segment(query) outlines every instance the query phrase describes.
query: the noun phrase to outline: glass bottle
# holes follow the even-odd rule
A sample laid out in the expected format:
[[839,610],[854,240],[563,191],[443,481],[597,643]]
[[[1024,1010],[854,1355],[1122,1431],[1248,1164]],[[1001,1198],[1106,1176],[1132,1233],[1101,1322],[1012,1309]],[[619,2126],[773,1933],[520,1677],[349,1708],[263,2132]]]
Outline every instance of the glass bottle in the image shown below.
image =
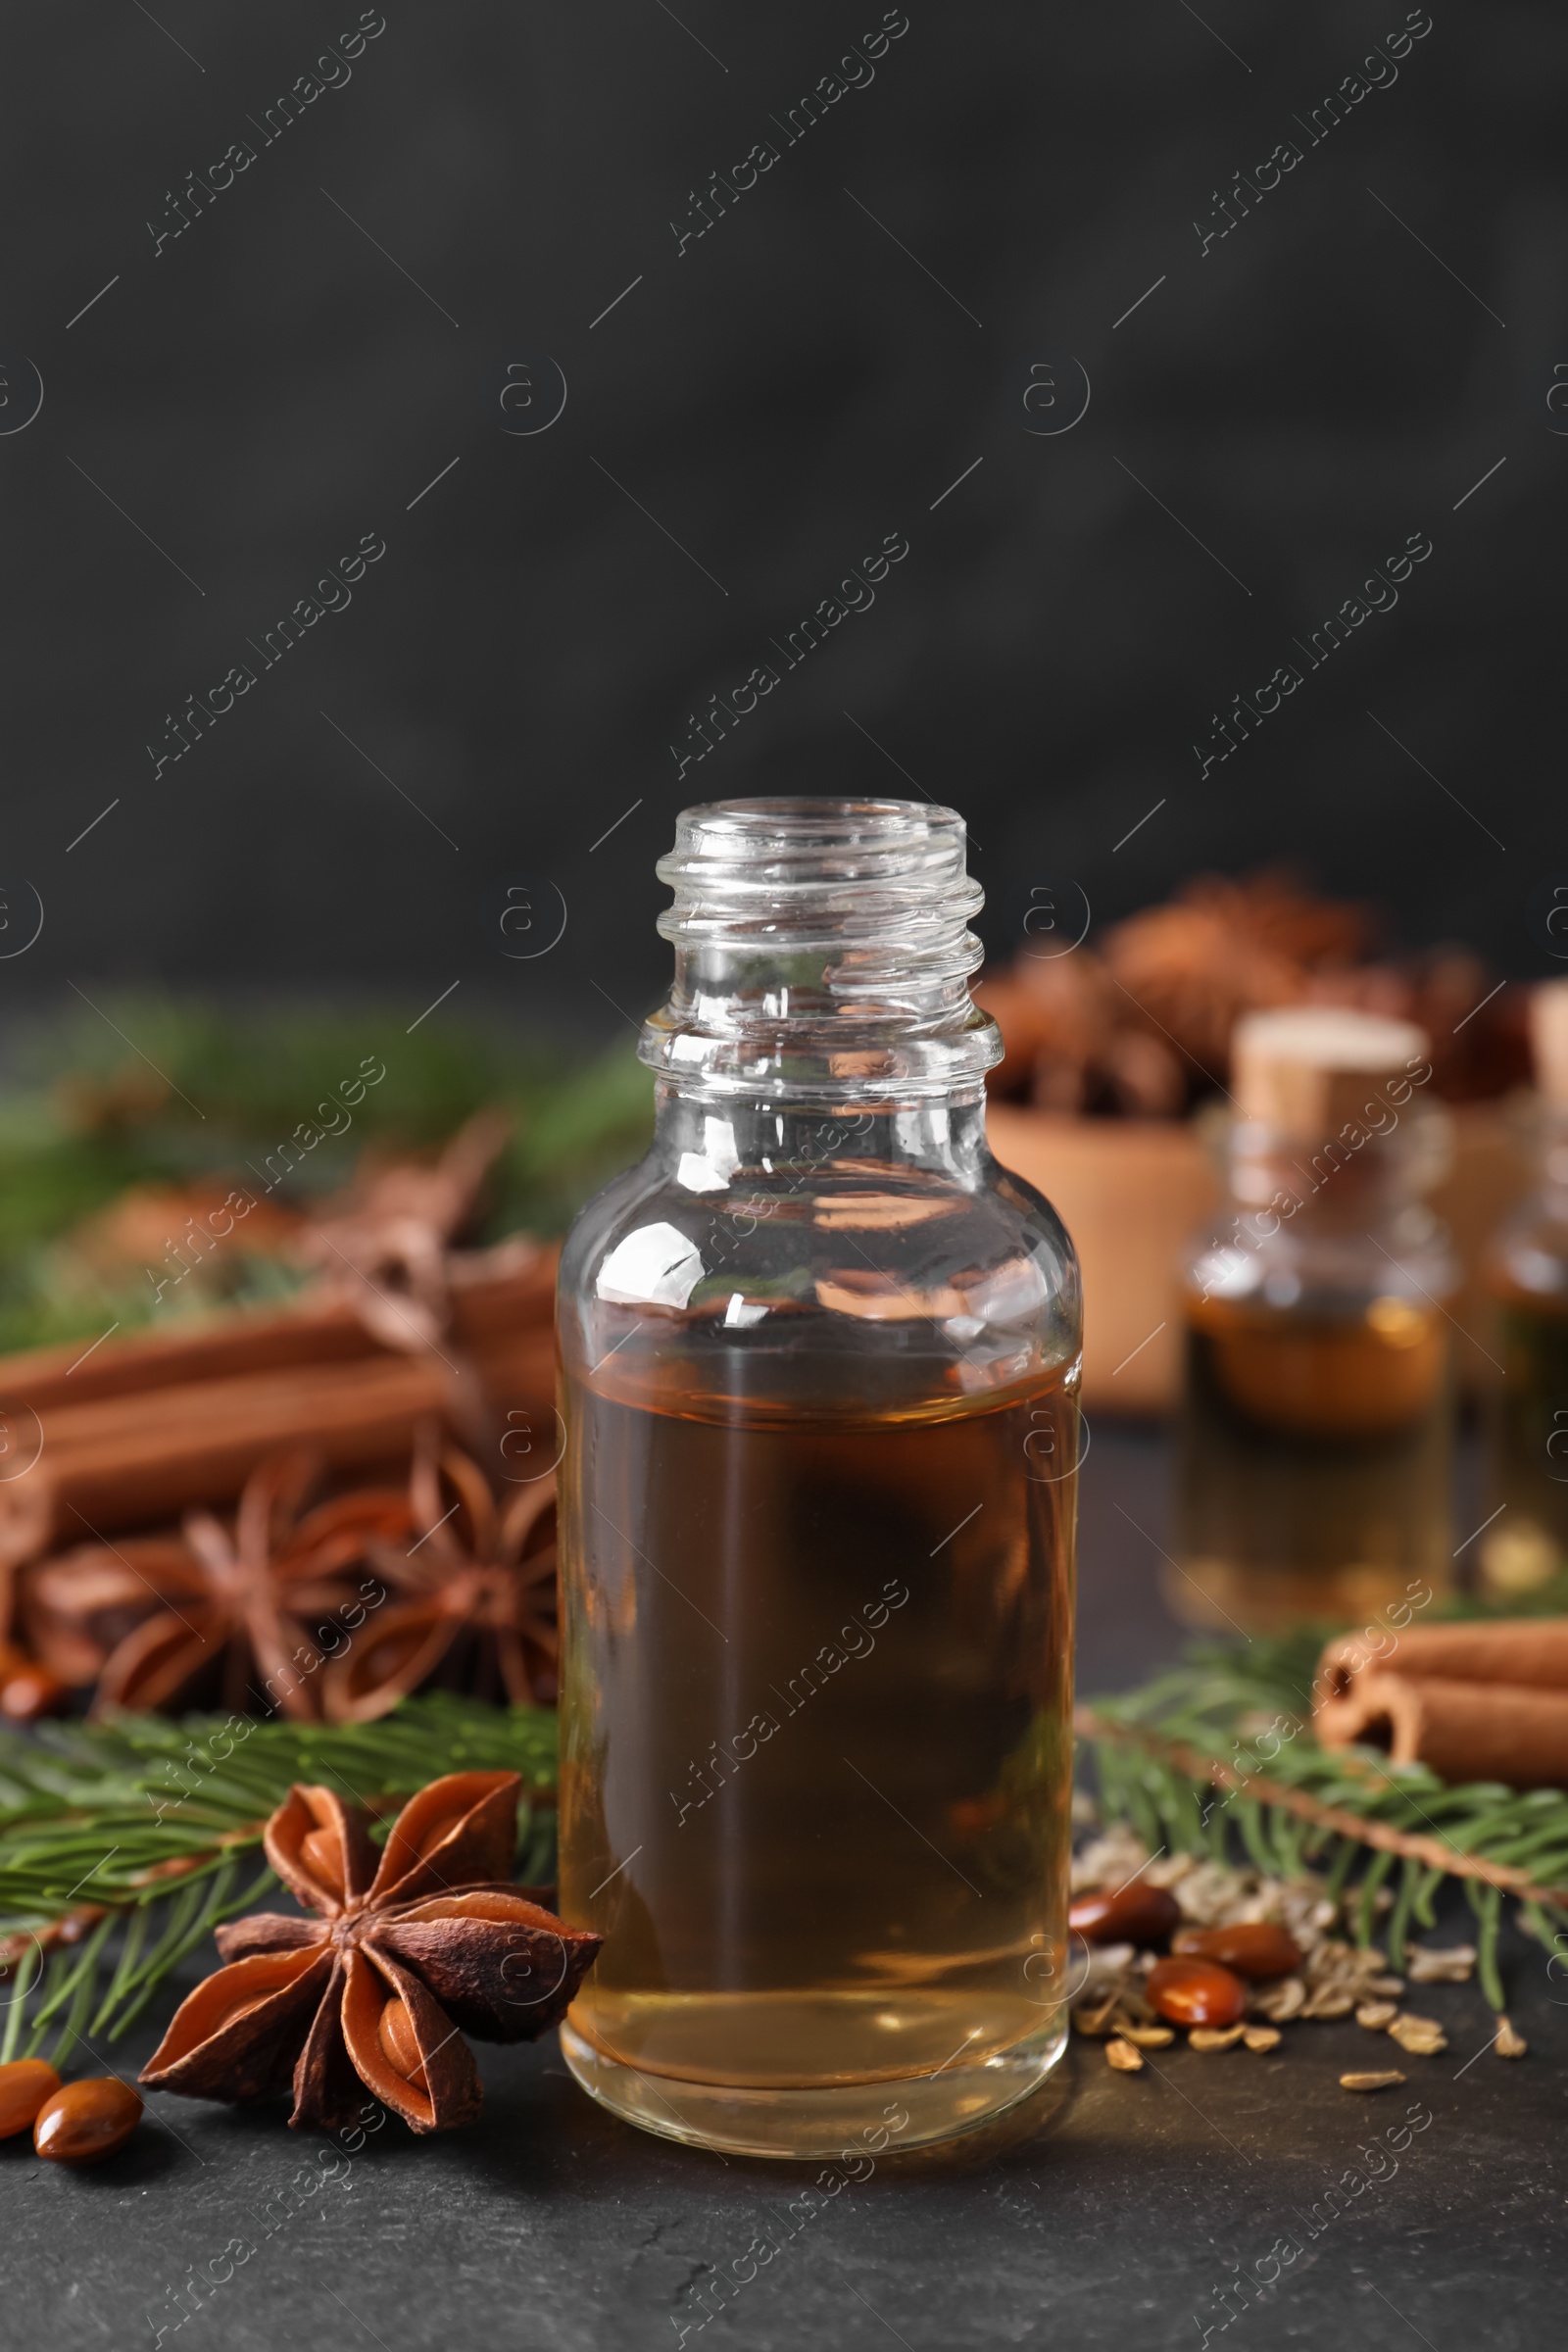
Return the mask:
[[1237,1114],[1223,1140],[1228,1201],[1190,1254],[1181,1282],[1188,1363],[1180,1447],[1178,1559],[1167,1564],[1163,1585],[1171,1610],[1189,1624],[1269,1631],[1305,1618],[1360,1619],[1395,1601],[1421,1607],[1450,1580],[1451,1348],[1446,1301],[1459,1279],[1445,1232],[1421,1199],[1444,1169],[1447,1123],[1421,1093],[1432,1077],[1423,1033],[1410,1025],[1345,1008],[1303,1007],[1248,1016],[1233,1040]]
[[952,810],[892,801],[773,799],[689,808],[659,875],[676,894],[659,928],[676,947],[673,993],[642,1030],[640,1055],[657,1073],[657,1131],[650,1153],[582,1211],[562,1259],[559,1321],[564,1409],[561,1909],[607,1942],[562,2035],[576,2080],[618,2114],[665,2136],[755,2154],[803,2157],[939,2139],[994,2116],[1041,2083],[1063,2044],[1080,1297],[1071,1244],[1051,1207],[987,1151],[983,1078],[1002,1046],[967,991],[982,951],[967,926],[983,896],[966,874],[964,825]]
[[1502,1370],[1490,1395],[1492,1509],[1498,1514],[1479,1544],[1484,1583],[1500,1593],[1534,1590],[1568,1569],[1568,979],[1540,984],[1531,994],[1530,1018],[1538,1090],[1540,1187],[1504,1221],[1489,1252],[1488,1278],[1495,1304],[1494,1347]]

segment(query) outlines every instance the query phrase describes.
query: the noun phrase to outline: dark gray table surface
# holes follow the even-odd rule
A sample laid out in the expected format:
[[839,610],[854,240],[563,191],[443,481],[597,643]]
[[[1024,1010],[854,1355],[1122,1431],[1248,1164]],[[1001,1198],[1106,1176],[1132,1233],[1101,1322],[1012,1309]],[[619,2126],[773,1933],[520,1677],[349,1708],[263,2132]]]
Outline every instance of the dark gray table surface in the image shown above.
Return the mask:
[[[720,2160],[644,2136],[596,2109],[567,2079],[556,2044],[480,2053],[487,2106],[476,2128],[421,2143],[391,2122],[352,2157],[286,2128],[282,2114],[155,2095],[132,2146],[100,2172],[74,2175],[35,2161],[25,2140],[0,2144],[0,2343],[90,2348],[342,2346],[472,2346],[605,2352],[729,2344],[768,2352],[813,2347],[1059,2345],[1067,2352],[1149,2352],[1219,2341],[1248,2345],[1530,2352],[1561,2341],[1568,1987],[1550,1981],[1542,1949],[1520,1938],[1507,1949],[1512,2014],[1532,2044],[1525,2061],[1505,2065],[1486,2049],[1491,2018],[1475,1986],[1422,1986],[1418,2008],[1445,2020],[1451,2048],[1435,2059],[1403,2059],[1408,2085],[1362,2099],[1338,2088],[1341,2070],[1394,2060],[1352,2022],[1300,2029],[1271,2057],[1167,2051],[1140,2078],[1118,2077],[1080,2039],[1036,2111],[958,2152],[891,2157],[804,2219],[788,2210],[816,2170]],[[1156,1544],[1167,1541],[1167,1448],[1158,1434],[1097,1424],[1082,1506],[1080,1685],[1087,1692],[1136,1681],[1179,1640],[1155,1591]],[[103,2057],[132,2075],[157,2039],[162,2018]],[[1260,2269],[1278,2284],[1250,2305],[1233,2285]],[[734,2282],[714,2317],[715,2275]]]

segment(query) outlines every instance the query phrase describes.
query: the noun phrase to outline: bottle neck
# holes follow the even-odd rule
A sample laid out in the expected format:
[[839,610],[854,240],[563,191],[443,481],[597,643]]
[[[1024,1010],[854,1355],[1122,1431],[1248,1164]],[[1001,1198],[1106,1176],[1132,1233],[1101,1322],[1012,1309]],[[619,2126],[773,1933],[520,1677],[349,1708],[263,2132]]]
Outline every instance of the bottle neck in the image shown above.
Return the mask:
[[765,1102],[665,1080],[657,1085],[655,1151],[675,1170],[684,1189],[701,1193],[730,1191],[751,1181],[806,1186],[815,1173],[832,1169],[840,1180],[862,1169],[868,1181],[897,1173],[936,1175],[968,1190],[982,1181],[989,1165],[983,1094],[913,1097],[902,1102],[820,1102],[784,1098]]
[[950,810],[897,802],[783,800],[716,804],[682,813],[674,852],[658,868],[675,896],[659,928],[676,947],[670,999],[643,1027],[639,1055],[684,1099],[766,1110],[809,1105],[815,1114],[867,1111],[894,1121],[918,1102],[977,1099],[984,1072],[1002,1056],[996,1024],[972,1004],[968,984],[984,954],[968,925],[984,897],[966,872],[963,823]]

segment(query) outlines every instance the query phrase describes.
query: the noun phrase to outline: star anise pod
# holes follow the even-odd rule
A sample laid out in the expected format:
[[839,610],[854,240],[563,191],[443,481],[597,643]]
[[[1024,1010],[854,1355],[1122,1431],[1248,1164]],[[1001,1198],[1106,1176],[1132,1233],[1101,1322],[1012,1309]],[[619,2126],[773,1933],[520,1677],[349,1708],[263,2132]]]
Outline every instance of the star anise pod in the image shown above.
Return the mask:
[[450,1322],[449,1253],[457,1236],[473,1216],[490,1168],[509,1141],[513,1123],[503,1111],[486,1109],[471,1116],[446,1146],[433,1166],[408,1159],[377,1167],[368,1155],[350,1191],[323,1203],[298,1240],[295,1253],[352,1300],[368,1329],[386,1347],[405,1351],[437,1350]]
[[372,1543],[369,1556],[398,1597],[378,1611],[353,1646],[322,1675],[324,1712],[332,1722],[369,1722],[432,1680],[458,1681],[462,1688],[520,1704],[555,1699],[558,1647],[554,1477],[549,1475],[525,1483],[503,1508],[498,1506],[480,1467],[427,1425],[417,1433],[410,1485],[411,1524],[421,1532],[404,1548]]
[[483,2099],[476,2067],[463,2034],[503,2042],[532,2040],[561,2019],[601,1945],[599,1936],[567,1926],[510,1883],[520,1775],[477,1772],[444,1776],[420,1790],[400,1812],[378,1858],[363,1813],[323,1787],[296,1785],[267,1824],[264,1848],[275,1872],[317,1917],[253,1914],[215,1931],[225,1965],[186,1997],[140,2080],[152,2087],[236,2102],[257,2099],[293,2084],[292,2125],[337,2130],[357,2120],[366,2088],[420,2133],[451,2128],[476,2117]]
[[1171,903],[1145,909],[1112,927],[1102,944],[1108,969],[1143,1018],[1190,1058],[1190,1073],[1222,1085],[1228,1066],[1231,1031],[1244,1012],[1303,1001],[1314,973],[1348,970],[1363,953],[1370,926],[1365,908],[1308,897],[1284,873],[1264,873],[1240,881],[1205,875],[1190,882]]
[[368,1544],[411,1535],[409,1498],[395,1490],[362,1490],[304,1510],[322,1465],[306,1450],[265,1458],[244,1487],[231,1531],[204,1508],[186,1513],[182,1539],[135,1539],[123,1545],[90,1544],[26,1572],[25,1616],[38,1654],[70,1679],[98,1678],[96,1704],[147,1711],[177,1706],[201,1695],[237,1710],[259,1702],[265,1687],[285,1714],[302,1721],[319,1718],[318,1671],[325,1659],[314,1637],[337,1616],[365,1616],[366,1603],[349,1568],[368,1561]]
[[1298,1002],[1306,985],[1301,967],[1249,928],[1238,926],[1229,906],[1186,900],[1147,909],[1115,926],[1103,942],[1107,967],[1128,998],[1126,1011],[1175,1042],[1194,1074],[1219,1087],[1227,1075],[1230,1039],[1237,1020],[1246,1012]]

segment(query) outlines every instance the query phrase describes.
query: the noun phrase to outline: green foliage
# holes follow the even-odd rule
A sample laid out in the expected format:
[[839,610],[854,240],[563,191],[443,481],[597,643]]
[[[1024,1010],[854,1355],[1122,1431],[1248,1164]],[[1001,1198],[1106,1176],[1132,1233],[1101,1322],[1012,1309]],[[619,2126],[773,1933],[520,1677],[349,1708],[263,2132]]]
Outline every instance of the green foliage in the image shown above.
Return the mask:
[[[1091,1702],[1092,1715],[1122,1735],[1091,1740],[1104,1816],[1130,1823],[1150,1845],[1227,1858],[1237,1839],[1259,1870],[1288,1879],[1310,1867],[1326,1873],[1326,1891],[1339,1895],[1354,1881],[1353,1930],[1362,1945],[1378,1938],[1377,1891],[1392,1880],[1393,1905],[1382,1917],[1390,1963],[1401,1971],[1410,1928],[1433,1925],[1435,1897],[1450,1877],[1462,1884],[1476,1912],[1482,1987],[1497,2009],[1505,2006],[1496,1956],[1504,1889],[1463,1874],[1466,1858],[1528,1875],[1519,1905],[1519,1924],[1547,1943],[1568,1924],[1568,1792],[1552,1788],[1519,1792],[1493,1782],[1450,1786],[1423,1764],[1395,1765],[1372,1748],[1323,1749],[1310,1732],[1312,1683],[1325,1638],[1338,1628],[1307,1627],[1239,1648],[1204,1643],[1136,1691]],[[1373,1826],[1432,1839],[1454,1854],[1454,1865],[1380,1850],[1368,1838],[1311,1819],[1249,1786],[1259,1781]],[[1171,1750],[1184,1750],[1241,1778],[1241,1788],[1227,1788]],[[1456,1601],[1444,1614],[1518,1614]]]
[[[137,2019],[178,1962],[223,1920],[249,1908],[278,1884],[259,1852],[265,1821],[295,1781],[320,1782],[383,1815],[373,1834],[381,1838],[400,1801],[441,1774],[463,1770],[515,1770],[523,1776],[516,1876],[523,1885],[545,1885],[555,1873],[556,1717],[544,1708],[500,1709],[445,1692],[410,1699],[375,1724],[346,1728],[196,1716],[177,1724],[159,1717],[123,1716],[104,1724],[50,1724],[29,1735],[0,1732],[0,1946],[12,1955],[0,1974],[0,2061],[52,2049],[56,2064],[75,2037],[116,2039]],[[86,1931],[77,1942],[60,1941],[47,1932],[74,1913]]]
[[[523,1229],[547,1235],[562,1231],[584,1200],[644,1149],[651,1126],[651,1082],[626,1046],[588,1058],[514,1040],[504,1028],[433,1016],[408,1035],[405,1012],[228,1014],[185,1000],[107,995],[25,1041],[23,1084],[0,1097],[0,1352],[103,1332],[211,1309],[214,1288],[168,1291],[162,1302],[138,1268],[111,1278],[71,1243],[71,1231],[133,1185],[247,1184],[303,1123],[341,1124],[345,1111],[334,1107],[365,1065],[386,1071],[351,1107],[344,1132],[318,1145],[276,1188],[275,1199],[295,1210],[349,1182],[368,1146],[378,1157],[439,1146],[476,1109],[495,1104],[513,1115],[514,1134],[491,1179],[483,1241]],[[215,1259],[214,1281],[223,1301],[263,1305],[288,1294],[301,1278],[278,1258],[245,1250],[243,1226]]]

